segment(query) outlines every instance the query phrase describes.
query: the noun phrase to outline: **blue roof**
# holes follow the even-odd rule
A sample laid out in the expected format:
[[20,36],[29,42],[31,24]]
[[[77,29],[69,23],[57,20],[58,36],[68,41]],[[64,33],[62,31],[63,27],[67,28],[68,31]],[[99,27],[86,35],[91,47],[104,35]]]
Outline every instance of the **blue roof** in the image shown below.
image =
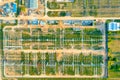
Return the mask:
[[82,20],[82,26],[92,26],[93,24],[93,20]]
[[32,24],[34,25],[38,25],[38,20],[36,19],[34,20],[32,20]]
[[5,12],[9,12],[10,11],[8,3],[4,5],[3,9]]
[[15,14],[17,11],[17,6],[14,2],[12,5],[13,6],[13,10],[12,10]]

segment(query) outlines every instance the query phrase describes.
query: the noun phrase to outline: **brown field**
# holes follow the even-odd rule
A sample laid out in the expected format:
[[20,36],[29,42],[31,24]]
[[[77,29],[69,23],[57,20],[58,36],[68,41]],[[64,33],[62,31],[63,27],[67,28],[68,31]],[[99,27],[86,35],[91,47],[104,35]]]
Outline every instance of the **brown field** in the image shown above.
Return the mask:
[[120,47],[119,43],[120,45],[120,40],[113,40],[109,43],[109,47],[112,51],[113,52],[120,52]]

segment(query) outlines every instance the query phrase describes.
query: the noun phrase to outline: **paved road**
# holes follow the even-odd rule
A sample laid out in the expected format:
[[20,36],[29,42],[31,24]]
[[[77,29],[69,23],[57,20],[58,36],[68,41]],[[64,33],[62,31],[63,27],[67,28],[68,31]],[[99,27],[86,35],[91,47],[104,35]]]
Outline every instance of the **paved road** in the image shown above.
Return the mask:
[[2,80],[2,74],[1,74],[2,72],[1,67],[2,67],[1,64],[2,66],[1,59],[1,53],[0,55],[0,80]]
[[1,62],[2,58],[1,60],[2,56],[2,39],[1,32],[2,30],[0,28],[0,80],[3,80],[1,79],[2,77],[2,68],[1,70],[2,66],[2,60]]
[[101,77],[102,79],[102,76],[95,76],[97,75],[93,76],[78,76],[80,75],[70,76],[66,75],[66,76],[59,75],[53,76],[50,75],[50,76],[43,75],[39,76],[33,76],[28,75],[24,76],[6,76],[9,78],[100,78]]
[[49,53],[53,52],[57,52],[60,53],[58,52],[71,53],[75,53],[73,54],[77,53],[76,54],[83,52],[82,53],[90,54],[89,53],[100,55],[98,54],[105,55],[104,51],[102,50],[103,51],[99,50],[101,51],[97,50],[99,51],[88,50],[84,49],[80,50],[72,49],[68,49],[54,50],[47,50],[49,49],[43,50],[32,50],[28,49],[30,50],[3,50],[6,52],[21,52],[22,51],[26,53],[31,53],[29,52],[36,53],[41,52],[45,53],[49,52]]
[[49,20],[97,20],[101,19],[101,20],[114,19],[120,19],[120,17],[88,17],[90,16],[86,17],[69,17],[71,16],[63,17],[53,17],[43,16],[45,17],[38,16],[32,17],[34,16],[23,16],[19,17],[0,17],[0,19],[4,20],[8,19],[6,20],[22,20],[20,19],[25,20],[29,20],[36,19]]

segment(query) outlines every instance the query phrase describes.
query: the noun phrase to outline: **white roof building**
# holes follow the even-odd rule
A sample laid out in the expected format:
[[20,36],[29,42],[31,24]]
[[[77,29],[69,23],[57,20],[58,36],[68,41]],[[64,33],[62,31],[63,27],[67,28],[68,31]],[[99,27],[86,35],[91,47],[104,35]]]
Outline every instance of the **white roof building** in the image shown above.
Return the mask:
[[108,26],[108,30],[111,31],[116,31],[120,30],[120,23],[114,22],[110,22]]

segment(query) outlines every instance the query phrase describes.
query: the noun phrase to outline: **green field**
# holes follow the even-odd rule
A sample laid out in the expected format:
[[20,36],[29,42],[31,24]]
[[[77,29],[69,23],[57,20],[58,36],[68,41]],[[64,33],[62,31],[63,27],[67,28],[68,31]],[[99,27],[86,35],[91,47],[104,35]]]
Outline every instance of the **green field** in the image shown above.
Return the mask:
[[78,49],[80,50],[82,48],[88,49],[101,50],[103,49],[102,42],[103,44],[103,36],[102,32],[98,29],[94,28],[90,29],[89,28],[85,29],[75,30],[72,28],[68,28],[62,29],[58,28],[54,31],[53,29],[49,29],[47,30],[49,31],[45,32],[39,29],[37,29],[34,31],[32,31],[32,35],[31,36],[29,29],[28,31],[24,30],[22,32],[22,41],[23,49],[30,49],[30,44],[31,46],[33,42],[35,44],[32,47],[32,49],[36,50],[40,49],[44,50],[45,49],[51,49],[49,50],[56,49],[62,49],[60,48],[68,49],[75,48],[73,49]]

